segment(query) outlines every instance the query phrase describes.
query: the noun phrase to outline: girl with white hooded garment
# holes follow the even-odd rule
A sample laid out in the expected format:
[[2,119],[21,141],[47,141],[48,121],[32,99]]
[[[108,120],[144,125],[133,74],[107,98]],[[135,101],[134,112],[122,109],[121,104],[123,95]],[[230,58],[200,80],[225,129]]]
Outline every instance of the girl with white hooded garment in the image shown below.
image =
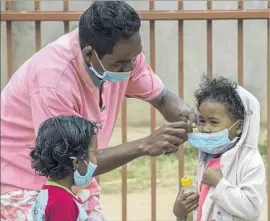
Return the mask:
[[198,132],[190,133],[188,141],[193,146],[199,149],[200,152],[196,183],[198,188],[198,193],[191,193],[187,194],[182,191],[178,194],[174,207],[174,213],[177,217],[179,221],[185,221],[189,212],[194,211],[194,221],[259,221],[264,204],[266,188],[266,176],[264,163],[258,149],[258,145],[260,129],[260,105],[257,99],[248,91],[223,77],[219,77],[212,80],[205,77],[195,95],[199,115]]

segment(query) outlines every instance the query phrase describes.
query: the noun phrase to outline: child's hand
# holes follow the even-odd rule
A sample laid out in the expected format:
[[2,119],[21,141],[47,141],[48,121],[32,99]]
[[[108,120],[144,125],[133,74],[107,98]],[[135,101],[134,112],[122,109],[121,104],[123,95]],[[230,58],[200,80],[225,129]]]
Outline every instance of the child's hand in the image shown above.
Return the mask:
[[174,215],[179,219],[177,220],[186,220],[188,214],[192,211],[198,207],[199,196],[198,193],[191,192],[185,193],[184,192],[184,188],[182,188],[178,194],[178,195],[175,202],[173,210]]
[[206,168],[203,175],[202,182],[203,183],[208,185],[213,186],[215,187],[220,181],[222,178],[222,173],[220,169],[212,168]]

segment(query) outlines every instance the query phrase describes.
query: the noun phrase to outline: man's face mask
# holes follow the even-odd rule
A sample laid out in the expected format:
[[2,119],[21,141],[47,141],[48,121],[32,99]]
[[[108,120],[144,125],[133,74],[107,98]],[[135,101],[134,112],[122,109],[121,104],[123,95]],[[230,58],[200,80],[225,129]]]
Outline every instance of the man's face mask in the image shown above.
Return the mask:
[[122,81],[126,79],[130,76],[131,72],[132,71],[126,72],[115,72],[107,71],[104,67],[97,55],[95,51],[96,56],[98,59],[101,66],[104,71],[103,75],[101,75],[94,69],[92,63],[90,69],[91,70],[92,70],[97,77],[103,80],[111,82],[118,82]]
[[236,137],[232,140],[229,139],[229,130],[233,128],[238,122],[237,120],[229,129],[225,129],[221,131],[214,133],[203,133],[197,132],[188,134],[188,142],[193,146],[197,148],[201,151],[206,153],[215,155],[216,154],[221,154],[225,152],[234,146],[239,137]]

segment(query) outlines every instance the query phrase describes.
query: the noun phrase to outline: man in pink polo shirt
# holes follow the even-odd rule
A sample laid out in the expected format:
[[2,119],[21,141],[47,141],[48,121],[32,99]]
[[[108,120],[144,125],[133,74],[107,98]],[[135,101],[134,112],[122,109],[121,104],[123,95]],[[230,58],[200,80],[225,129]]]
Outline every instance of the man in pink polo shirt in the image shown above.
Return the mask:
[[[177,151],[179,146],[187,140],[187,132],[193,129],[186,121],[195,122],[195,115],[185,103],[166,88],[158,77],[146,62],[142,49],[140,33],[141,20],[133,8],[123,1],[95,1],[81,16],[78,29],[66,34],[42,49],[23,64],[14,74],[2,92],[1,97],[1,220],[9,221],[22,220],[31,220],[31,205],[45,180],[34,174],[31,168],[29,155],[30,147],[34,143],[37,132],[42,122],[49,118],[60,115],[77,115],[102,124],[102,128],[98,136],[98,151],[96,152],[97,168],[95,175],[106,173],[135,159],[142,156],[156,156]],[[111,148],[107,148],[120,107],[122,101],[125,96],[144,100],[155,106],[169,123],[163,126],[147,137]],[[91,220],[103,220],[103,214],[99,204],[99,187],[95,179],[90,184],[78,193],[84,202]]]

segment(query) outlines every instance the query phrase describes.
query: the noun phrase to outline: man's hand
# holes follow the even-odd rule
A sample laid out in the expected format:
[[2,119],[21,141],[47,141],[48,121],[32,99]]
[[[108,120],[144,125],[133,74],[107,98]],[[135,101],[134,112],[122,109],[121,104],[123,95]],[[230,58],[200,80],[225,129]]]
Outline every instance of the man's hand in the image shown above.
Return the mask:
[[196,111],[188,105],[186,103],[173,93],[167,89],[165,96],[161,100],[157,102],[151,103],[155,108],[159,110],[159,111],[168,122],[176,122],[183,121],[188,122],[194,127],[196,126],[197,122],[197,118]]
[[212,168],[206,168],[203,175],[202,182],[202,183],[215,187],[219,183],[222,178],[222,173],[220,169]]
[[170,123],[166,124],[158,129],[153,133],[147,137],[143,139],[142,145],[141,145],[144,155],[153,156],[153,157],[158,156],[162,154],[168,153],[172,153],[176,152],[179,148],[179,146],[185,142],[188,138],[187,133],[192,131],[192,127],[188,123],[182,122],[178,122],[174,123]]
[[198,207],[199,197],[198,193],[191,192],[185,193],[183,187],[178,194],[178,195],[175,202],[173,210],[174,215],[179,219],[176,220],[186,221],[187,217],[187,215]]
[[98,166],[94,174],[95,176],[100,175],[106,173],[135,159],[139,157],[147,155],[155,157],[165,153],[176,152],[181,144],[183,144],[187,139],[187,133],[193,131],[190,125],[184,122],[177,122],[175,123],[170,123],[166,124],[147,137],[143,138],[120,145],[116,147],[108,148],[103,149],[99,150],[95,153]]
[[195,109],[190,107],[189,105],[185,103],[181,100],[179,99],[178,103],[175,103],[173,108],[170,110],[166,110],[166,112],[170,112],[171,114],[170,121],[173,122],[174,122],[179,118],[180,121],[184,121],[191,124],[193,126],[191,127],[196,127],[197,123],[197,115]]

